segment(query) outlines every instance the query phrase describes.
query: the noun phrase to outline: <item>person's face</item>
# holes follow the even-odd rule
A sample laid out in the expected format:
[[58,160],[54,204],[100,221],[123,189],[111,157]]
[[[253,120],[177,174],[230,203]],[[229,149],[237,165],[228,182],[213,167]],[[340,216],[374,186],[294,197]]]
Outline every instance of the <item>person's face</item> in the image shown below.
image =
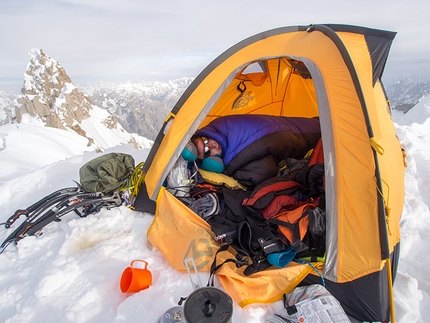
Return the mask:
[[222,152],[222,148],[220,144],[216,141],[212,139],[206,138],[197,137],[192,140],[196,147],[198,152],[198,159],[203,159],[206,157],[213,156],[217,154],[221,154]]
[[203,141],[207,150],[207,147],[210,151],[210,156],[219,155],[221,155],[222,151],[221,145],[216,141],[212,139],[207,139]]

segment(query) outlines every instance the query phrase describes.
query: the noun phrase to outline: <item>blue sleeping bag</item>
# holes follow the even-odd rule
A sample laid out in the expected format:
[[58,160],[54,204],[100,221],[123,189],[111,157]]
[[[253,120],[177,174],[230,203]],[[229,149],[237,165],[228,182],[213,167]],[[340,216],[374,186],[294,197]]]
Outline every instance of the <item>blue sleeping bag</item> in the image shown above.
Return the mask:
[[196,136],[202,136],[214,139],[221,144],[223,152],[222,156],[225,167],[224,173],[236,179],[240,183],[249,187],[255,186],[264,180],[277,175],[279,162],[287,158],[303,158],[310,149],[314,148],[321,135],[319,118],[286,117],[263,115],[232,115],[218,118],[196,132]]

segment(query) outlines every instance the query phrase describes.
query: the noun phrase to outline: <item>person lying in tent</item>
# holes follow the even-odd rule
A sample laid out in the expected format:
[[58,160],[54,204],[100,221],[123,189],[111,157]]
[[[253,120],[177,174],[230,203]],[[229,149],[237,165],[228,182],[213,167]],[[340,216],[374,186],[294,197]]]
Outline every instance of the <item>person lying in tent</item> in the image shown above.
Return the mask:
[[319,118],[287,117],[264,115],[250,115],[235,115],[225,116],[215,119],[206,126],[198,130],[184,149],[182,155],[185,160],[192,161],[197,159],[200,168],[210,171],[222,173],[232,177],[245,186],[252,187],[269,178],[277,176],[280,162],[288,158],[302,159],[316,145],[321,136]]

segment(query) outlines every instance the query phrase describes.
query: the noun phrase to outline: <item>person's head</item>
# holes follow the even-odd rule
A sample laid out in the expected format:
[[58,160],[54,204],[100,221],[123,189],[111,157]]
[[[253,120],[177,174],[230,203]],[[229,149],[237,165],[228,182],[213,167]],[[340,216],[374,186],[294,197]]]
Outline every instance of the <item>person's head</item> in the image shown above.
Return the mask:
[[193,161],[197,159],[199,162],[199,167],[205,170],[219,173],[223,172],[224,168],[224,164],[221,156],[222,152],[221,145],[215,140],[203,137],[196,137],[191,138],[191,142],[189,142],[182,152],[182,156],[185,160],[189,161]]
[[202,160],[207,157],[214,156],[221,156],[222,154],[222,148],[220,144],[215,140],[210,138],[202,137],[193,137],[192,140],[196,147],[198,152],[198,154],[197,158],[201,160]]

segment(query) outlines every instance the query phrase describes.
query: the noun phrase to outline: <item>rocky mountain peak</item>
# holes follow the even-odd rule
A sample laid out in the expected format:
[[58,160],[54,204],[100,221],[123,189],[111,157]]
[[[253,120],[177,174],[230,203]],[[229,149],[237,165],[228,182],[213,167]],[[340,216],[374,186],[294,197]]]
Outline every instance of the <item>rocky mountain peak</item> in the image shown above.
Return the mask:
[[16,112],[17,121],[21,123],[22,115],[27,113],[33,117],[40,119],[47,126],[63,129],[70,128],[77,122],[79,123],[90,116],[89,112],[92,107],[91,99],[80,92],[73,84],[62,65],[44,53],[43,50],[33,49],[29,51],[30,59],[24,77],[24,84],[22,90],[22,97],[18,98],[19,107]]
[[[24,84],[22,88],[22,95],[18,97],[15,112],[17,122],[22,122],[24,116],[28,115],[41,122],[46,126],[72,131],[88,138],[88,146],[95,145],[100,151],[110,146],[119,139],[118,143],[133,143],[138,149],[141,141],[137,135],[128,133],[117,121],[115,117],[107,111],[94,106],[90,97],[84,94],[76,88],[60,63],[47,55],[40,49],[31,49],[29,53],[30,59],[24,77]],[[103,128],[114,131],[117,140],[113,140],[112,135],[106,136],[101,135]]]
[[50,98],[56,98],[60,95],[62,90],[66,83],[72,83],[70,78],[67,74],[62,66],[56,61],[45,54],[42,49],[39,50],[34,48],[29,51],[30,61],[27,65],[26,71],[24,75],[24,85],[21,92],[25,95],[39,95],[41,102],[50,104]]

